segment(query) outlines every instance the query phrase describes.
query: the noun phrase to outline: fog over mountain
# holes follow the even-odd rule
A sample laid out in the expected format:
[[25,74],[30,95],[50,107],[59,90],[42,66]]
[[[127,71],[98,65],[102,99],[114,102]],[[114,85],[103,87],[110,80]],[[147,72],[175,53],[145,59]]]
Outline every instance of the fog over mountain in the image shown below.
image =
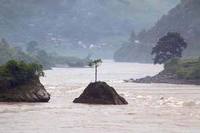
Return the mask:
[[90,53],[100,48],[105,52],[105,49],[108,50],[106,55],[108,56],[112,55],[112,51],[118,48],[122,41],[127,39],[132,31],[138,32],[143,29],[149,28],[164,14],[165,14],[179,2],[179,0],[0,0],[0,36],[5,38],[12,42],[19,43],[26,43],[33,40],[38,41],[46,48],[57,50],[61,53],[65,51],[70,54],[85,53],[85,54]]
[[200,33],[200,1],[198,0],[182,0],[177,6],[169,11],[168,14],[162,16],[156,23],[153,27],[148,30],[142,32],[138,35],[137,39],[138,39],[140,43],[138,44],[134,42],[132,42],[128,45],[123,47],[116,52],[115,55],[116,60],[124,61],[139,62],[145,62],[147,61],[149,62],[153,59],[150,55],[153,46],[155,46],[158,40],[169,32],[177,32],[181,34],[184,38],[188,44],[188,48],[184,52],[184,57],[187,58],[191,58],[198,57],[200,56],[199,52],[200,48],[200,37],[199,39]]

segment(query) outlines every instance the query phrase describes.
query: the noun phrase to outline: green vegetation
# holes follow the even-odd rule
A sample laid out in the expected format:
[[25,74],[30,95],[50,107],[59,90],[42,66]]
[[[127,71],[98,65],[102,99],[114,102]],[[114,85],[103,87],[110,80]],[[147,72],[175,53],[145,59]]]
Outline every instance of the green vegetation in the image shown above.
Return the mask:
[[173,59],[165,64],[165,71],[173,73],[175,73],[179,78],[184,79],[200,79],[200,58],[198,59],[187,59],[183,60],[177,59]]
[[46,70],[57,65],[68,65],[70,67],[84,67],[88,65],[88,62],[91,60],[88,57],[84,59],[82,59],[75,57],[70,57],[62,56],[55,54],[53,55],[48,53],[44,50],[40,48],[41,46],[38,42],[34,41],[32,41],[28,43],[26,47],[26,53],[35,59],[37,63],[42,64]]
[[115,56],[115,60],[118,61],[141,62],[149,62],[152,60],[152,56],[150,56],[151,50],[155,45],[160,37],[164,36],[165,35],[169,32],[179,32],[188,44],[188,48],[183,52],[183,57],[186,58],[198,58],[200,55],[200,36],[200,28],[199,24],[200,20],[200,1],[198,0],[179,0],[179,4],[174,8],[170,10],[167,14],[163,15],[160,20],[158,20],[152,28],[144,30],[139,33],[136,38],[140,43],[141,44],[135,46],[133,42],[131,48],[130,45],[124,45],[123,48],[120,48],[121,50],[116,51]]
[[128,43],[124,43],[121,48],[116,51],[114,55],[114,60],[120,62],[131,62],[148,63],[152,63],[152,60],[150,54],[145,54],[147,53],[151,53],[151,49],[152,49],[151,45],[147,46],[140,43],[134,42],[126,42]]
[[27,46],[26,51],[29,53],[33,53],[38,50],[37,45],[38,47],[38,43],[36,41],[32,41],[28,43]]
[[29,81],[33,79],[39,78],[40,76],[44,76],[44,74],[43,70],[42,65],[36,64],[37,63],[32,63],[28,64],[22,61],[9,60],[5,65],[0,66],[0,80],[2,81],[6,81],[8,82],[13,86],[19,85]]
[[159,39],[156,46],[152,48],[152,55],[156,55],[154,57],[154,64],[161,64],[166,62],[174,58],[178,58],[182,57],[182,53],[185,48],[187,47],[187,43],[184,40],[179,33],[173,32],[168,32],[167,35]]
[[98,65],[99,67],[102,62],[102,60],[100,59],[95,59],[97,60],[92,60],[89,64],[90,67],[93,67],[94,65],[95,69],[95,82],[97,82],[97,71]]
[[[58,50],[60,55],[67,56],[72,56],[85,57],[89,53],[95,53],[95,57],[107,58],[111,58],[115,49],[119,48],[115,45],[120,45],[123,40],[127,39],[128,34],[133,29],[137,31],[146,27],[150,27],[161,14],[165,13],[176,4],[178,0],[164,0],[164,2],[160,2],[158,7],[155,0],[90,0],[23,0],[19,2],[15,0],[0,0],[0,30],[1,28],[0,36],[12,38],[11,39],[16,42],[35,40],[35,39],[45,44],[44,49],[50,53]],[[83,48],[78,42],[81,41],[86,45]],[[89,48],[90,44],[94,44],[94,48]],[[101,43],[106,43],[107,45],[102,46]],[[100,22],[95,18],[101,18]],[[164,9],[163,6],[167,6]]]
[[82,59],[75,57],[69,57],[57,56],[53,56],[51,57],[53,60],[54,64],[60,65],[64,65],[66,64],[70,67],[84,67],[89,65],[87,64],[91,61],[89,57],[87,57],[83,59]]
[[23,62],[30,63],[35,63],[42,64],[45,69],[49,69],[53,66],[52,61],[49,57],[47,53],[45,51],[37,49],[36,46],[32,46],[36,44],[36,42],[32,42],[28,43],[31,45],[26,50],[30,52],[25,52],[21,49],[23,48],[15,48],[8,43],[5,39],[2,39],[0,42],[0,65],[4,64],[10,60],[25,61]]
[[4,64],[10,60],[20,60],[30,63],[30,62],[34,62],[34,58],[33,58],[29,55],[25,53],[19,48],[17,48],[11,47],[5,39],[2,39],[0,42],[0,65]]
[[41,49],[40,50],[40,46],[37,41],[32,41],[27,44],[25,49],[23,52],[23,48],[19,47],[14,48],[13,46],[8,43],[5,39],[2,39],[0,42],[0,65],[4,64],[10,60],[25,61],[23,62],[30,63],[35,63],[40,64],[42,65],[44,69],[51,69],[51,67],[53,67],[57,65],[67,65],[70,67],[83,67],[87,66],[89,61],[90,61],[89,57],[81,59],[80,58],[72,57],[66,57],[57,55],[53,55],[46,52],[45,50]]

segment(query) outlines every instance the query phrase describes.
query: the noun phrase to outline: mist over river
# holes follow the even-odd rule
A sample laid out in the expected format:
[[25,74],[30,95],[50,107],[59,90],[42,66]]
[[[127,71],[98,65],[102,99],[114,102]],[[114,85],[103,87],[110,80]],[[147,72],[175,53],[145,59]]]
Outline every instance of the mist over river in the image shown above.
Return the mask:
[[49,103],[0,103],[0,133],[200,133],[200,86],[190,85],[151,84],[146,84],[124,83],[122,80],[132,78],[140,78],[149,75],[155,75],[163,69],[164,66],[147,64],[127,63],[116,63],[107,59],[99,68],[98,71],[99,80],[104,81],[115,88],[129,103],[128,105],[113,106],[107,105],[95,105],[73,104],[72,102],[74,98],[78,97],[89,82],[94,80],[94,68],[55,68],[45,71],[45,77],[41,78],[41,81],[44,85],[51,95],[51,99]]

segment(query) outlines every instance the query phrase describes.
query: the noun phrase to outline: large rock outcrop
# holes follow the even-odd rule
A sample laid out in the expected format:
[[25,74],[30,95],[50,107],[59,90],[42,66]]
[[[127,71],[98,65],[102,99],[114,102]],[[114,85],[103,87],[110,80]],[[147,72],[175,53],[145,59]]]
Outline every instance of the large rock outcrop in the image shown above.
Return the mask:
[[8,82],[4,81],[0,81],[0,102],[48,102],[50,99],[50,94],[45,90],[44,86],[40,83],[39,79],[34,79],[22,85],[13,86]]
[[109,85],[104,82],[96,82],[94,83],[90,83],[81,95],[72,102],[76,103],[80,103],[93,104],[106,104],[117,105],[121,105],[128,104],[128,102],[116,92],[114,88],[109,86]]

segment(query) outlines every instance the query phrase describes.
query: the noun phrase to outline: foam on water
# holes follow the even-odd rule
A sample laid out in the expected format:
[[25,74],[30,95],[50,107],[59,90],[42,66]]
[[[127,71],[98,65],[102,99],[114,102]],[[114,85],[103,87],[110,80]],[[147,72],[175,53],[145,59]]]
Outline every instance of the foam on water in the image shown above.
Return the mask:
[[0,103],[0,133],[71,133],[86,133],[129,133],[133,132],[140,133],[190,133],[199,133],[200,129],[200,90],[199,86],[187,85],[148,84],[123,83],[123,79],[138,78],[149,75],[150,76],[155,74],[162,70],[164,66],[156,66],[149,64],[119,63],[115,63],[112,61],[104,61],[98,72],[99,80],[107,81],[112,86],[116,89],[119,94],[125,97],[130,104],[123,106],[114,106],[74,104],[72,103],[73,99],[79,96],[88,83],[93,81],[94,77],[94,70],[91,68],[55,68],[52,70],[45,71],[46,76],[40,79],[45,86],[45,87],[51,94],[51,99],[49,103],[15,103],[11,104],[5,103]]

